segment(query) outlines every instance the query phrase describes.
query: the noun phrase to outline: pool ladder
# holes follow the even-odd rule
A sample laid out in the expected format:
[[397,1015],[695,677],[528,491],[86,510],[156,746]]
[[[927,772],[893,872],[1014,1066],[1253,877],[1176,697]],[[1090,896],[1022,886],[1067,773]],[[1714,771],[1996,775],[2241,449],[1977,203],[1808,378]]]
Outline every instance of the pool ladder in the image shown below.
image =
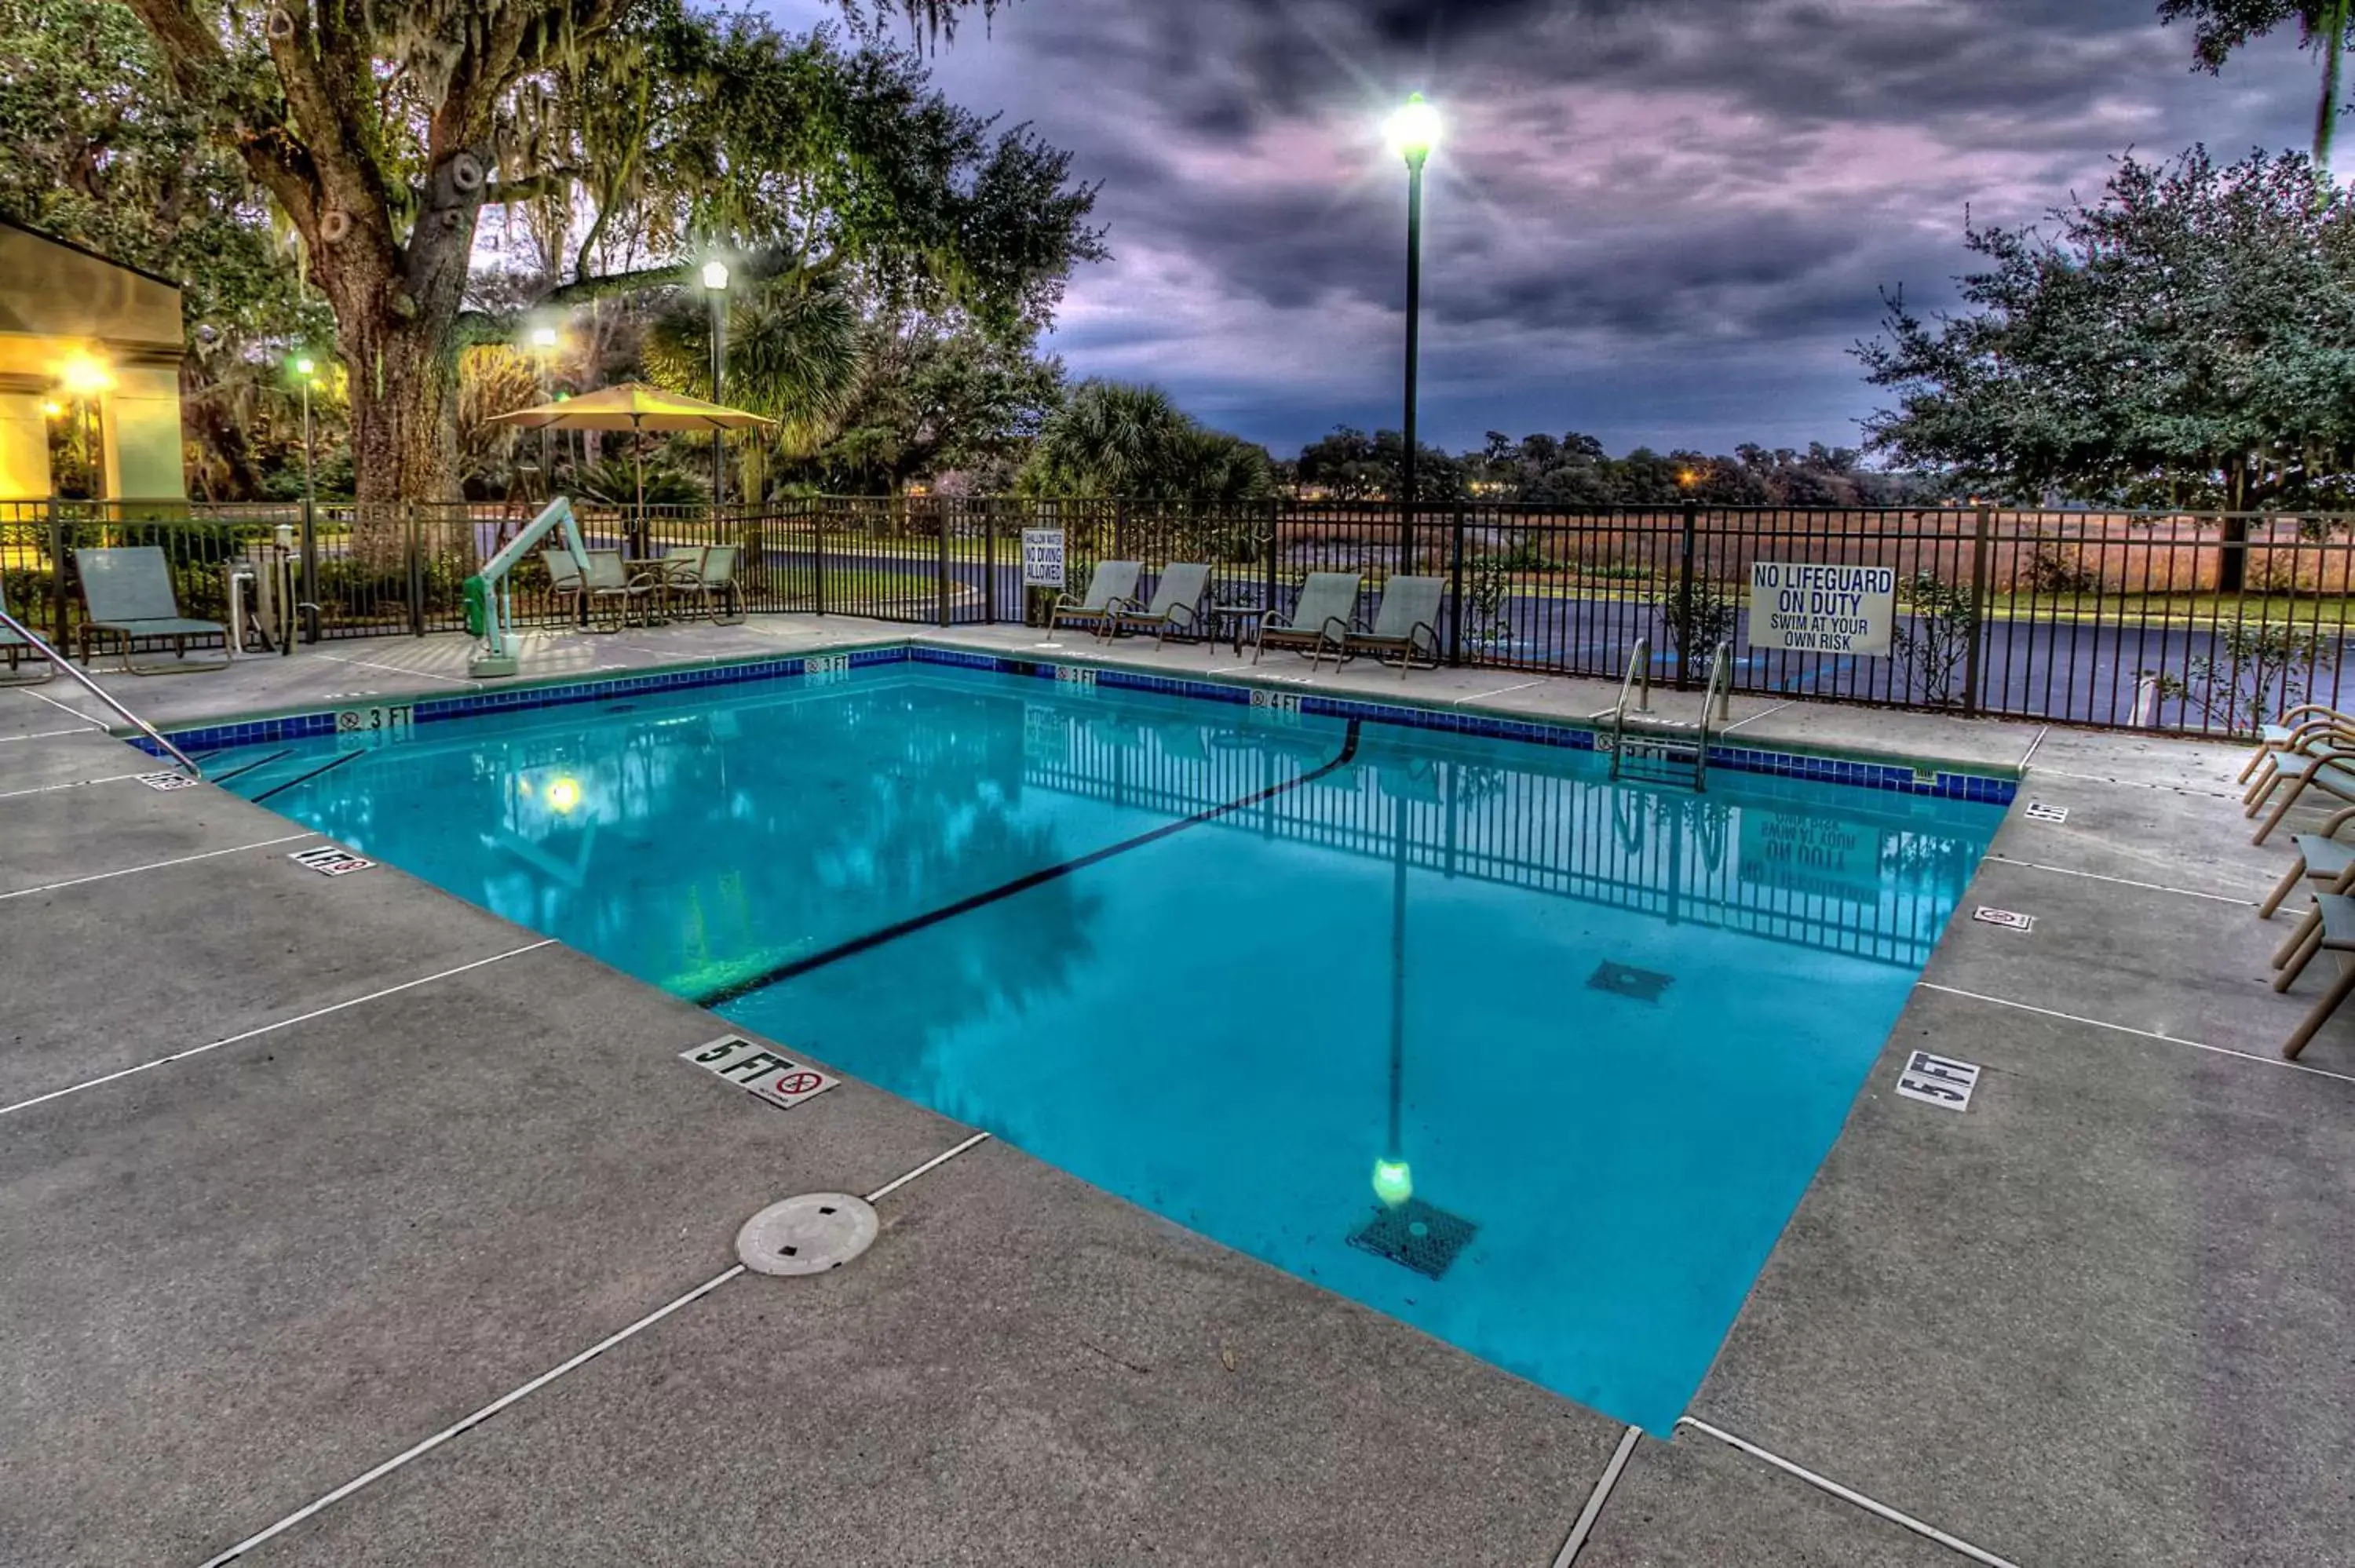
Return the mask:
[[1610,720],[1611,779],[1689,784],[1696,792],[1705,791],[1712,726],[1729,717],[1732,661],[1731,641],[1721,641],[1714,650],[1701,710],[1696,721],[1675,720],[1655,714],[1650,707],[1650,641],[1646,637],[1636,641],[1614,707],[1593,717]]

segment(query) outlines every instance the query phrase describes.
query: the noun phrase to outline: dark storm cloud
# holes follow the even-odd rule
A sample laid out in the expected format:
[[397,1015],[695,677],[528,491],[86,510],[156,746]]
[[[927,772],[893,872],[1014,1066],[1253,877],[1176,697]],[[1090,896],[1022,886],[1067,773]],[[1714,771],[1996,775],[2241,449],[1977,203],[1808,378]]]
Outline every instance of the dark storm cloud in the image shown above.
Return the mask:
[[[2110,158],[2130,145],[2162,156],[2200,139],[2226,153],[2304,142],[2314,78],[2286,41],[2260,45],[2219,80],[2189,72],[2189,33],[2158,26],[2152,0],[1023,0],[942,54],[938,79],[961,101],[1033,122],[1096,180],[1115,259],[1074,281],[1055,341],[1078,373],[1159,380],[1196,410],[1285,451],[1337,420],[1393,421],[1402,282],[1403,170],[1379,144],[1380,117],[1414,87],[1444,106],[1448,133],[1431,166],[1425,308],[1426,424],[1439,440],[1468,445],[1487,428],[1594,430],[1614,444],[1848,440],[1873,402],[1845,351],[1878,327],[1884,287],[1932,303],[1949,296],[1964,218],[2016,223],[2102,183]],[[818,0],[783,0],[790,20]]]

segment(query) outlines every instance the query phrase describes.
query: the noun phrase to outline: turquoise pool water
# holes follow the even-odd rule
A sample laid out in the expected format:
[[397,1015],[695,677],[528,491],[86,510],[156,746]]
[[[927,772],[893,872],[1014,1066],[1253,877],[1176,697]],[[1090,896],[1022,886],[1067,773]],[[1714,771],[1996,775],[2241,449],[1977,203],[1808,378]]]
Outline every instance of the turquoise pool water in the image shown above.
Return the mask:
[[932,1106],[1197,1231],[1373,1307],[1576,1400],[1665,1436],[1698,1385],[1775,1238],[1824,1155],[1998,822],[2000,808],[1719,772],[1707,792],[1610,782],[1597,756],[958,669],[905,665],[451,721],[348,757],[331,739],[218,755],[208,770],[289,817],[858,1076]]

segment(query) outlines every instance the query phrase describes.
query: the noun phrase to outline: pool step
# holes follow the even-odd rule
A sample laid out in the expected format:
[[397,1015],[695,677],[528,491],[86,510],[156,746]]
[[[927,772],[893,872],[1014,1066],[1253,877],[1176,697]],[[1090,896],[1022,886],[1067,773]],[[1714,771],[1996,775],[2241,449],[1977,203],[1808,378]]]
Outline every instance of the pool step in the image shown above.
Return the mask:
[[1699,790],[1704,788],[1703,749],[1706,744],[1701,726],[1656,718],[1627,716],[1617,737],[1613,777],[1638,781],[1682,784]]

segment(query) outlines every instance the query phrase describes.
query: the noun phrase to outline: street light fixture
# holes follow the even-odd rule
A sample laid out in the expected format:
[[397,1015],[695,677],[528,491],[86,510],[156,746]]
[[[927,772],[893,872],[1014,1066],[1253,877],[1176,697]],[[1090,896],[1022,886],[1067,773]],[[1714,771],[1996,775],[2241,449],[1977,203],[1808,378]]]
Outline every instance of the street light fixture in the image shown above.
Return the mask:
[[1405,350],[1401,571],[1412,571],[1417,492],[1417,386],[1419,346],[1420,270],[1423,176],[1424,165],[1439,137],[1439,121],[1436,110],[1419,92],[1412,95],[1388,121],[1389,142],[1408,165],[1409,182],[1407,288]]
[[[700,271],[709,303],[711,400],[715,403],[721,401],[724,364],[724,331],[725,296],[730,281],[730,269],[722,260],[713,260],[705,263]],[[715,429],[712,437],[714,446],[712,495],[715,516],[724,499],[724,433]]]

